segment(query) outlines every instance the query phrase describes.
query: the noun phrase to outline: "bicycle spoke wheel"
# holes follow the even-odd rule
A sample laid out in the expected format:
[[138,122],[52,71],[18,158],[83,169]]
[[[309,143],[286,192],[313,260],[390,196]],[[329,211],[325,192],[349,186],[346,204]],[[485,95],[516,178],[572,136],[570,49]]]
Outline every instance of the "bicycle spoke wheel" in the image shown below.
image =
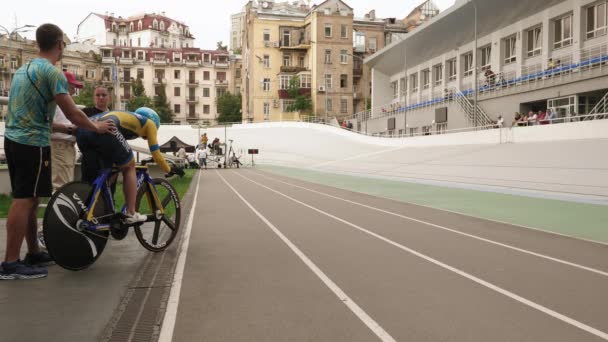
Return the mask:
[[[167,248],[177,235],[180,226],[181,210],[180,201],[176,191],[168,181],[164,179],[157,178],[152,180],[157,195],[164,209],[164,215],[160,218],[155,218],[155,220],[134,226],[134,230],[137,238],[144,247],[151,251],[158,252]],[[136,206],[138,212],[145,215],[156,217],[155,214],[157,210],[153,195],[149,190],[145,183],[138,191]]]
[[[47,250],[56,263],[62,267],[74,271],[86,268],[95,262],[105,248],[109,232],[105,231],[90,232],[86,231],[80,231],[77,227],[77,222],[81,219],[93,189],[88,183],[80,182],[71,182],[58,189],[54,194],[47,205],[43,221],[43,232]],[[107,214],[105,202],[101,196],[95,206],[94,216],[102,216]]]

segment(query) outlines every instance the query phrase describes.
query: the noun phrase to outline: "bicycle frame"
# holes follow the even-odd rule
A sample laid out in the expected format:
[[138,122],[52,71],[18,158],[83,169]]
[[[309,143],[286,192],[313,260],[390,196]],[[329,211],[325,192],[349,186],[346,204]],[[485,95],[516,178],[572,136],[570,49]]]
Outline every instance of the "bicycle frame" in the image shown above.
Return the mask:
[[[105,217],[113,218],[116,216],[115,203],[108,180],[119,173],[119,169],[112,169],[105,169],[101,171],[99,175],[95,180],[93,184],[93,194],[86,206],[86,222],[85,229],[92,232],[100,230],[108,230],[112,224],[104,222],[99,222],[98,218],[93,216],[97,203],[103,193],[107,208],[110,208],[111,213]],[[149,197],[152,193],[153,199],[148,203],[154,203],[153,212],[160,211],[160,214],[164,214],[164,209],[154,188],[152,180],[147,171],[147,166],[137,166],[136,169],[137,190],[138,192],[142,185],[148,186],[148,190],[145,195]],[[126,213],[126,203],[121,208],[121,213]]]

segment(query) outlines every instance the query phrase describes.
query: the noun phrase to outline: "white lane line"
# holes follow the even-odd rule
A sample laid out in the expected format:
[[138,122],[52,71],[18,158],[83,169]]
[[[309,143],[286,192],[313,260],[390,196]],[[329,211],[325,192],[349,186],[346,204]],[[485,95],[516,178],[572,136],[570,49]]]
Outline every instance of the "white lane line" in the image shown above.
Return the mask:
[[334,199],[342,201],[387,214],[429,226],[464,236],[481,241],[523,253],[569,266],[608,277],[608,272],[589,267],[557,258],[538,253],[492,240],[439,225],[407,216],[361,203],[318,191],[294,184],[269,177],[256,172],[256,175],[265,178],[269,180],[287,185],[314,193]]
[[360,307],[336,284],[318,267],[295,245],[277,228],[264,216],[249,203],[233,186],[229,184],[223,176],[216,170],[216,172],[224,182],[258,217],[262,221],[302,260],[310,269],[338,298],[345,305],[373,332],[379,337],[381,341],[391,342],[395,342],[394,338],[387,332]]
[[335,160],[328,161],[316,164],[308,167],[308,169],[314,169],[319,167],[328,165],[340,162],[353,160],[361,158],[368,157],[376,155],[381,154],[392,152],[406,148],[404,146],[400,146],[400,147],[393,148],[377,151],[370,152],[352,156],[343,159]]
[[532,301],[468,273],[444,263],[410,248],[400,244],[362,227],[326,212],[289,196],[248,178],[236,173],[238,175],[244,179],[310,209],[374,237],[429,262],[463,277],[521,303],[564,322],[589,333],[608,341],[608,333],[599,330]]
[[168,342],[172,341],[177,316],[177,312],[180,296],[185,266],[191,233],[194,214],[196,206],[202,172],[199,173],[197,184],[187,225],[180,248],[180,253],[173,279],[172,286],[161,328],[160,335],[158,341],[161,342]]

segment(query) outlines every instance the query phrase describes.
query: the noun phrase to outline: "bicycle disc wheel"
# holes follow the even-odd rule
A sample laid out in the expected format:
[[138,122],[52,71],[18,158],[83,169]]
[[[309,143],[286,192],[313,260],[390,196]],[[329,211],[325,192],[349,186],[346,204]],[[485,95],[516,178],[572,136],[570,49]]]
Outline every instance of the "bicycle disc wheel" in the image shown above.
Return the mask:
[[[180,226],[181,212],[181,205],[177,193],[169,181],[159,178],[154,178],[152,182],[164,209],[164,213],[163,217],[154,221],[142,223],[134,226],[134,230],[137,238],[144,248],[154,252],[162,251],[168,247],[177,235]],[[155,203],[147,185],[145,183],[139,190],[137,196],[136,207],[138,212],[145,215],[154,215],[155,211]]]
[[[99,231],[95,232],[81,231],[77,228],[77,223],[83,215],[90,196],[93,190],[92,186],[83,182],[71,182],[58,189],[51,198],[45,211],[43,222],[43,232],[47,250],[56,263],[63,268],[76,271],[86,268],[96,261],[105,247],[109,233],[108,231]],[[104,200],[100,197],[96,204],[94,216],[100,216],[108,214]]]

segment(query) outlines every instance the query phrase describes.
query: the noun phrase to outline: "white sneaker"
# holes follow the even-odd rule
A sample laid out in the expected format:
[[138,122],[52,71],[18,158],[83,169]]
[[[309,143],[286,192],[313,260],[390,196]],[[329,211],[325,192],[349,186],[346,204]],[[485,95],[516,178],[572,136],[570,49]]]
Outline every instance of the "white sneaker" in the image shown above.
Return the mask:
[[125,214],[123,221],[126,224],[133,224],[137,223],[144,222],[147,220],[147,216],[139,213],[137,212],[136,212],[132,214]]

